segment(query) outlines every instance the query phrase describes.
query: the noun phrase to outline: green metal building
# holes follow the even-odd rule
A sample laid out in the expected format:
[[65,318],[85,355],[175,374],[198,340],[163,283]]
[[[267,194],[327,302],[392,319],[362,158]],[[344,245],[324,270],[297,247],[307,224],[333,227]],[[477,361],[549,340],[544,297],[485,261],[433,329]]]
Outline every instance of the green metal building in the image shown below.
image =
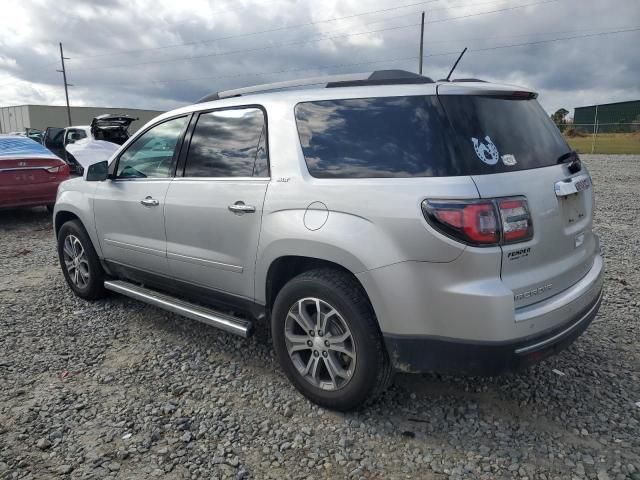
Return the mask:
[[625,132],[638,131],[638,125],[628,125],[634,123],[640,124],[640,100],[635,101],[629,101],[579,107],[575,108],[573,122],[576,128],[585,131],[593,132],[593,125],[597,122],[599,132]]

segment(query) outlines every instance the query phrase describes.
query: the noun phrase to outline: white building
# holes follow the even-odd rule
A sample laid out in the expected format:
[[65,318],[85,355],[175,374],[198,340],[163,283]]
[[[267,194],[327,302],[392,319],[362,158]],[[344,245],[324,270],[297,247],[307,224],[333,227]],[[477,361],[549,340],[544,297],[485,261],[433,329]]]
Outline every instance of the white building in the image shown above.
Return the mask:
[[[19,132],[24,132],[26,128],[33,128],[43,130],[49,127],[68,127],[66,106],[34,105],[20,105],[16,106],[0,107],[0,133]],[[163,112],[159,111],[124,108],[78,107],[71,107],[71,115],[72,125],[88,125],[94,117],[105,113],[127,114],[140,119],[131,124],[129,132],[133,133],[150,120]]]

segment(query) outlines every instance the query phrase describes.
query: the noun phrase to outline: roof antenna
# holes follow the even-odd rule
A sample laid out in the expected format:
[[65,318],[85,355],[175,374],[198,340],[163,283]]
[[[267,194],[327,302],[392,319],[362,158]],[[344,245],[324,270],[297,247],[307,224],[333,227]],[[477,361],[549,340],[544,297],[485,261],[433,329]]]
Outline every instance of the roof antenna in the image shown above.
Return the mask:
[[447,77],[446,76],[446,81],[449,81],[451,76],[458,64],[461,59],[467,50],[467,47],[465,47],[457,59],[450,71]]

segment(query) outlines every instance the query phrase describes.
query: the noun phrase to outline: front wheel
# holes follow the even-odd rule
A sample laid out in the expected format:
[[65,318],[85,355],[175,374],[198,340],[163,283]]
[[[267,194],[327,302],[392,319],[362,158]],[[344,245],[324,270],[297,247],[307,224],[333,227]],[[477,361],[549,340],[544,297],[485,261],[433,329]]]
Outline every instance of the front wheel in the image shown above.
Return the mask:
[[66,281],[77,296],[89,300],[94,300],[105,296],[104,281],[105,276],[97,254],[85,229],[78,220],[71,220],[62,225],[58,234],[58,254],[61,267]]
[[362,288],[352,276],[345,272],[327,269],[319,269],[304,273],[290,280],[278,294],[272,310],[272,336],[277,357],[282,368],[289,379],[300,392],[312,401],[327,408],[344,411],[353,409],[374,398],[386,389],[392,378],[392,369],[381,336],[373,310]]

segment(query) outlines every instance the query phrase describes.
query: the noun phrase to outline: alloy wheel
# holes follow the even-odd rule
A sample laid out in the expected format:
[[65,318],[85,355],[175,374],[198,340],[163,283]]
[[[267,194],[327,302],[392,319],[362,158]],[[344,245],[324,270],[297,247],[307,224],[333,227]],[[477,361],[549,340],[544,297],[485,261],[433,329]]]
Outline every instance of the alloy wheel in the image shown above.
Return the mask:
[[74,285],[79,288],[85,288],[89,281],[90,276],[88,259],[86,255],[85,250],[80,240],[75,235],[69,235],[64,239],[63,252],[63,259],[70,278]]
[[308,297],[301,299],[290,307],[285,322],[285,341],[288,354],[299,374],[308,382],[315,386],[324,390],[337,390],[345,386],[352,379],[357,359],[354,340],[347,323],[337,310],[329,304],[321,299]]

